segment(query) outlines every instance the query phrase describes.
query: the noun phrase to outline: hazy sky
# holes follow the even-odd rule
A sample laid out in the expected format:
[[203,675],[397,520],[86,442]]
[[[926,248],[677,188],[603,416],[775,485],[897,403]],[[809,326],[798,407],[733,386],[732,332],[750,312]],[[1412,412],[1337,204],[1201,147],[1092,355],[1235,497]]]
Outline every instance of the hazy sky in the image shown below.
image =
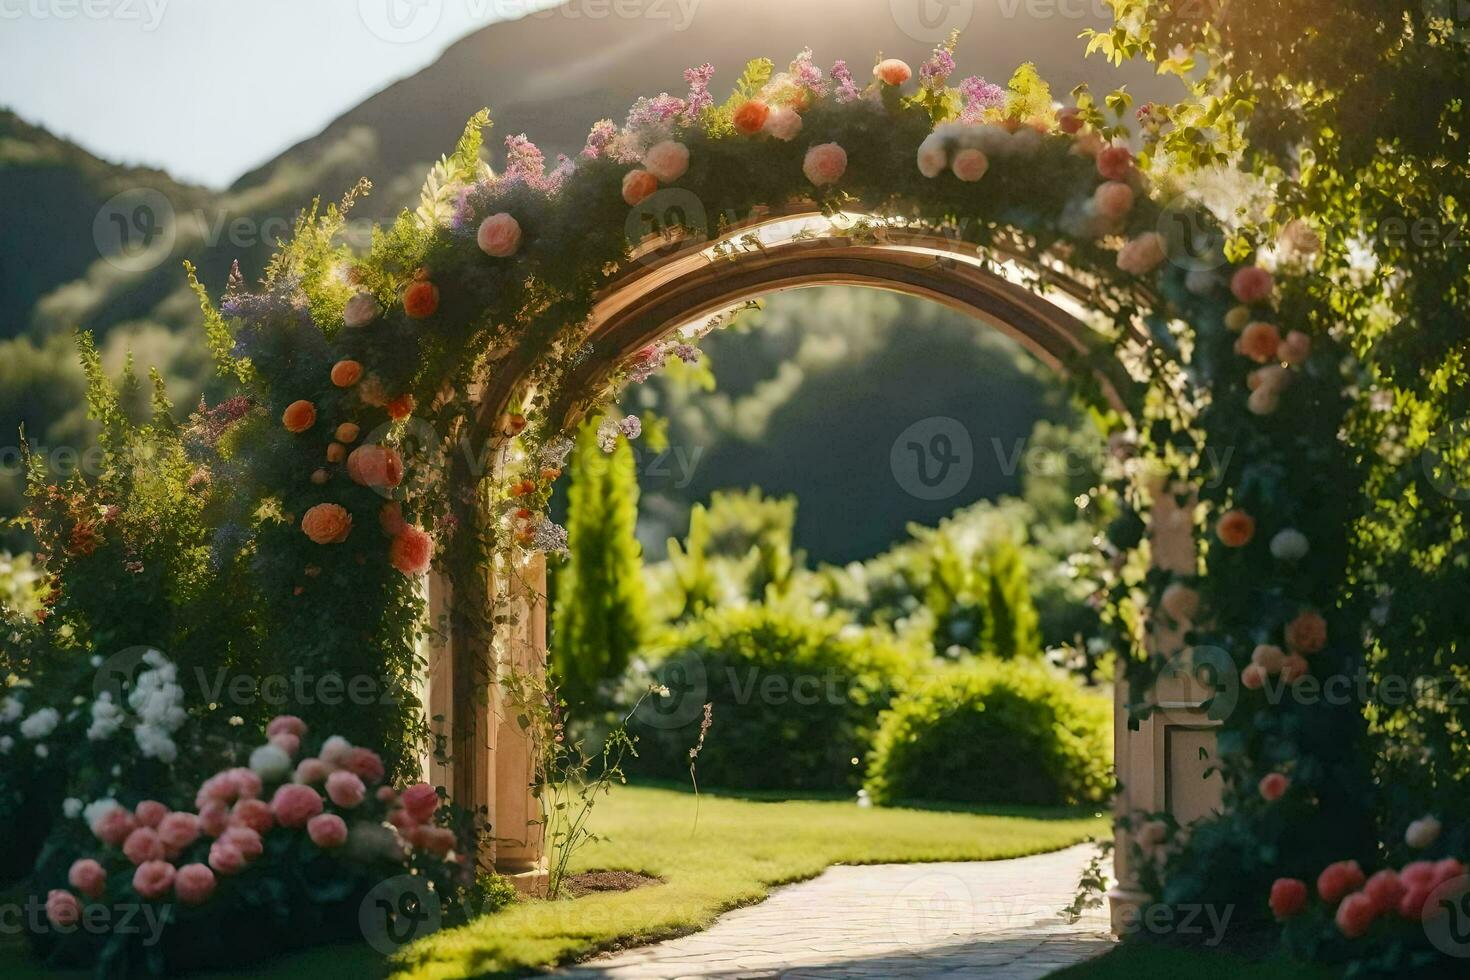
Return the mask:
[[557,0],[0,0],[0,103],[107,159],[164,167],[180,178],[219,187],[322,126],[372,93],[432,62],[448,44],[481,26],[556,4]]

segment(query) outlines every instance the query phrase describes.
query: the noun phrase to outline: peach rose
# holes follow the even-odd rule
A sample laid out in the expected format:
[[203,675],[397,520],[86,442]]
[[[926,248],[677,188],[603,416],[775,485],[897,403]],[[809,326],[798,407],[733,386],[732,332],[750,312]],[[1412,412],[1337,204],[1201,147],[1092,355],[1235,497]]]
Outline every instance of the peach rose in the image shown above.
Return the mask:
[[362,365],[354,360],[344,359],[336,363],[331,370],[331,381],[335,386],[344,388],[353,386],[360,380],[363,372]]
[[1325,902],[1334,903],[1342,900],[1345,896],[1359,888],[1365,883],[1365,877],[1358,863],[1350,860],[1338,862],[1328,865],[1319,875],[1317,882],[1317,890],[1320,898]]
[[670,183],[677,180],[686,173],[689,165],[690,155],[688,147],[683,143],[672,140],[663,140],[650,147],[645,154],[642,161],[643,167],[662,183]]
[[226,804],[218,800],[209,800],[200,807],[199,818],[199,825],[202,832],[211,837],[219,837],[229,826],[229,809]]
[[90,829],[100,841],[110,846],[120,846],[137,827],[137,821],[131,813],[122,807],[114,807],[107,810],[94,819]]
[[885,59],[876,65],[873,72],[874,76],[887,85],[900,86],[912,78],[912,71],[909,65],[900,59]]
[[1280,799],[1286,793],[1290,786],[1290,780],[1285,774],[1274,772],[1268,774],[1259,781],[1258,788],[1261,797],[1268,802],[1274,802]]
[[624,177],[622,184],[622,195],[625,202],[630,206],[637,206],[657,192],[658,188],[658,180],[654,175],[643,169],[635,169],[628,172]]
[[1242,547],[1252,540],[1255,530],[1255,521],[1248,513],[1239,509],[1233,509],[1222,515],[1216,526],[1216,534],[1225,546],[1233,548]]
[[208,857],[208,864],[216,873],[226,876],[233,876],[243,871],[247,863],[243,855],[237,847],[223,841],[217,841],[211,845]]
[[429,569],[434,549],[434,541],[430,535],[418,528],[408,526],[394,538],[390,546],[390,560],[394,567],[405,575],[416,575],[424,573]]
[[93,859],[85,858],[73,862],[68,873],[68,883],[83,895],[94,900],[100,898],[105,891],[107,875],[100,863]]
[[378,312],[377,301],[373,295],[365,292],[357,293],[347,301],[343,312],[344,325],[350,328],[360,328],[372,322],[376,317]]
[[405,812],[416,822],[422,823],[430,819],[440,804],[439,797],[434,787],[425,783],[419,783],[404,789],[401,799]]
[[769,117],[771,110],[768,104],[759,100],[748,100],[735,109],[732,121],[736,129],[744,135],[754,135],[762,131]]
[[407,526],[400,503],[395,500],[383,505],[379,512],[379,523],[384,534],[391,538],[398,536]]
[[167,895],[173,885],[176,875],[176,870],[172,864],[159,860],[151,860],[139,866],[135,871],[132,882],[134,890],[144,899],[157,900]]
[[378,754],[364,747],[354,747],[346,754],[341,767],[361,778],[365,783],[374,784],[381,782],[385,774],[385,767]]
[[1335,917],[1335,922],[1344,936],[1351,939],[1360,937],[1368,931],[1378,914],[1378,908],[1371,897],[1360,891],[1346,897],[1338,908]]
[[1309,674],[1309,665],[1303,656],[1294,653],[1286,656],[1283,660],[1280,672],[1281,679],[1288,684],[1294,683]]
[[1129,213],[1135,203],[1135,193],[1130,185],[1121,181],[1108,181],[1098,186],[1094,192],[1093,198],[1094,206],[1098,215],[1109,220],[1120,219]]
[[442,857],[454,849],[457,842],[454,832],[447,828],[420,825],[411,832],[410,840],[414,847]]
[[1278,327],[1268,322],[1257,321],[1249,324],[1242,332],[1236,346],[1239,353],[1258,363],[1264,364],[1276,358],[1281,339]]
[[301,529],[313,542],[322,545],[340,543],[346,540],[352,528],[352,520],[345,508],[335,503],[322,503],[311,507],[302,518]]
[[308,786],[293,783],[283,785],[278,788],[272,799],[271,810],[277,821],[282,827],[295,828],[304,827],[310,818],[322,812],[323,808],[322,798],[315,790]]
[[816,145],[809,149],[803,162],[803,173],[815,185],[820,187],[834,185],[844,174],[847,168],[848,160],[846,151],[836,142]]
[[1060,131],[1069,135],[1077,133],[1082,127],[1084,123],[1081,117],[1079,108],[1075,106],[1068,106],[1057,111],[1057,123]]
[[987,172],[989,164],[987,156],[981,150],[973,148],[961,149],[955,156],[951,168],[957,178],[965,182],[974,182],[980,180]]
[[76,925],[81,916],[81,905],[76,896],[62,889],[55,889],[48,892],[45,907],[46,917],[51,924],[59,929],[68,929]]
[[797,111],[787,106],[776,106],[771,109],[763,127],[764,131],[773,137],[784,142],[789,142],[799,135],[803,127],[803,119]]
[[1281,342],[1277,351],[1277,356],[1284,362],[1293,366],[1304,364],[1309,357],[1312,349],[1312,344],[1310,336],[1300,331],[1291,330]]
[[420,280],[412,283],[404,292],[403,301],[405,312],[412,319],[424,319],[430,317],[437,311],[439,304],[439,290],[433,283],[426,280]]
[[1261,302],[1270,296],[1275,283],[1270,272],[1260,267],[1251,266],[1241,268],[1233,274],[1230,285],[1232,294],[1241,303],[1249,305]]
[[179,868],[175,876],[174,885],[176,894],[182,904],[188,906],[203,905],[213,894],[217,884],[214,872],[205,864],[193,863]]
[[1132,174],[1134,169],[1132,152],[1125,146],[1106,146],[1098,152],[1096,158],[1096,167],[1099,174],[1107,181],[1126,181]]
[[395,488],[401,483],[403,476],[403,465],[401,456],[395,449],[378,444],[368,444],[355,448],[347,458],[346,470],[350,479],[360,485],[382,490]]
[[166,849],[174,853],[180,852],[197,841],[201,833],[201,820],[196,814],[176,812],[168,815],[161,823],[158,829],[158,834]]
[[230,825],[247,827],[261,834],[268,832],[274,824],[270,805],[260,799],[246,799],[236,803],[231,814]]
[[312,483],[316,485],[324,485],[329,481],[330,477],[329,473],[324,469],[319,468],[312,473],[310,478]]
[[150,861],[159,861],[165,857],[165,848],[156,831],[147,827],[140,827],[132,832],[125,841],[122,848],[124,854],[131,863],[138,866]]
[[486,255],[499,258],[508,257],[515,254],[519,249],[522,239],[522,230],[516,218],[508,213],[501,212],[486,217],[481,223],[477,232],[477,244]]
[[254,860],[262,855],[264,847],[261,835],[253,829],[242,825],[229,827],[219,840],[223,843],[237,849],[246,860]]
[[1240,333],[1252,321],[1251,310],[1245,306],[1236,306],[1227,311],[1224,319],[1227,329],[1233,333]]
[[348,832],[346,824],[339,815],[323,813],[313,817],[307,823],[308,836],[317,847],[324,849],[331,849],[339,847],[346,843]]
[[1259,416],[1266,416],[1274,414],[1279,407],[1282,390],[1276,387],[1261,386],[1251,391],[1247,401],[1247,408],[1253,414]]
[[344,422],[337,427],[334,433],[335,439],[340,443],[349,444],[356,441],[360,434],[360,428],[357,424],[349,422]]
[[1281,670],[1285,660],[1285,654],[1280,647],[1267,644],[1263,644],[1255,647],[1252,653],[1251,662],[1261,667],[1269,674],[1275,674]]
[[1325,620],[1317,611],[1307,610],[1298,614],[1285,628],[1285,638],[1288,646],[1295,652],[1302,654],[1310,654],[1318,652],[1325,647],[1327,640],[1327,625]]
[[305,400],[297,400],[289,405],[284,412],[282,418],[282,423],[286,430],[293,433],[301,433],[311,429],[316,420],[316,409],[312,402]]
[[1264,668],[1254,663],[1246,666],[1241,672],[1241,685],[1250,690],[1260,690],[1269,676]]
[[931,134],[922,141],[917,151],[916,158],[917,167],[924,177],[932,179],[937,177],[949,165],[948,154],[945,148],[943,138],[938,134]]
[[354,773],[342,770],[329,774],[326,784],[327,797],[336,805],[346,809],[353,808],[361,804],[365,798],[366,788],[362,779]]
[[329,764],[318,758],[307,758],[298,763],[294,776],[295,782],[303,784],[313,784],[323,781],[333,770]]
[[1160,598],[1160,607],[1173,619],[1179,623],[1193,622],[1199,610],[1201,598],[1196,590],[1182,583],[1176,582],[1166,587]]
[[135,816],[140,826],[152,828],[157,828],[169,811],[168,807],[160,802],[152,800],[143,800],[134,809]]
[[338,442],[333,442],[328,446],[326,455],[328,463],[338,464],[342,463],[346,458],[347,454],[347,447]]
[[1308,899],[1307,885],[1299,879],[1280,878],[1273,883],[1270,894],[1269,905],[1273,914],[1277,921],[1283,921],[1295,917],[1305,910]]
[[1166,241],[1159,232],[1147,232],[1127,242],[1119,252],[1117,259],[1117,267],[1122,271],[1132,275],[1142,275],[1152,271],[1165,261],[1167,257]]

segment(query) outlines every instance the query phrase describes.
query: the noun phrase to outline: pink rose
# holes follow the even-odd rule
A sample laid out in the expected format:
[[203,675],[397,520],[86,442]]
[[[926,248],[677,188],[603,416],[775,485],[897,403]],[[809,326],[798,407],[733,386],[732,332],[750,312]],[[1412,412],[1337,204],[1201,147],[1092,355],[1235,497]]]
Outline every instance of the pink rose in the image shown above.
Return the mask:
[[317,758],[309,758],[301,761],[295,769],[295,782],[302,784],[313,784],[318,783],[325,779],[333,769],[329,764]]
[[912,70],[903,60],[890,58],[879,62],[874,69],[874,76],[886,84],[899,87],[912,77]]
[[622,195],[625,202],[631,206],[637,206],[657,192],[658,188],[658,180],[654,175],[644,169],[635,169],[628,172],[625,176],[622,183]]
[[685,144],[671,140],[663,140],[651,146],[645,154],[642,161],[644,168],[662,183],[669,183],[677,180],[687,172],[690,156],[688,148]]
[[205,864],[193,863],[179,868],[175,877],[174,885],[177,896],[182,904],[189,906],[201,905],[213,895],[217,884],[214,872]]
[[434,539],[429,534],[418,528],[408,525],[393,541],[390,547],[390,561],[399,572],[409,576],[424,574],[430,567],[434,550]]
[[258,798],[261,794],[263,786],[261,778],[248,767],[237,767],[226,772],[237,798]]
[[1096,167],[1099,174],[1107,181],[1126,181],[1133,172],[1133,156],[1126,146],[1107,146],[1098,152],[1096,158]]
[[68,872],[68,883],[84,896],[93,899],[99,899],[105,891],[107,875],[100,863],[93,859],[85,858],[74,862]]
[[1256,647],[1252,653],[1251,662],[1260,666],[1269,674],[1274,674],[1280,672],[1285,660],[1285,655],[1280,647],[1267,644],[1261,644]]
[[125,841],[122,848],[124,855],[135,865],[142,865],[149,862],[162,860],[165,856],[165,848],[156,831],[147,827],[140,827],[132,832]]
[[254,860],[262,855],[264,847],[262,836],[256,831],[246,826],[235,826],[228,829],[217,842],[234,848],[239,851],[245,860]]
[[846,151],[836,142],[816,145],[810,148],[805,156],[803,167],[804,174],[814,185],[821,187],[833,185],[843,176],[847,168],[848,160]]
[[281,749],[289,756],[294,756],[300,749],[300,737],[290,733],[279,733],[269,737],[269,744]]
[[1298,879],[1282,878],[1274,882],[1271,889],[1269,904],[1272,912],[1277,921],[1283,921],[1295,917],[1305,909],[1308,899],[1308,892],[1305,883]]
[[151,860],[139,866],[135,871],[132,882],[134,890],[145,899],[156,900],[165,896],[171,889],[177,872],[173,865],[161,860]]
[[323,849],[330,849],[342,846],[346,842],[348,833],[346,824],[340,816],[333,814],[320,814],[308,820],[307,827],[308,834],[313,844]]
[[343,766],[353,747],[349,741],[340,736],[331,736],[323,744],[319,754],[321,759],[330,766],[334,768]]
[[1317,882],[1317,890],[1320,898],[1327,903],[1338,903],[1348,894],[1363,886],[1365,877],[1357,861],[1342,861],[1328,865],[1319,875]]
[[226,876],[232,876],[241,872],[246,867],[246,860],[238,848],[233,845],[220,840],[211,845],[207,863],[216,873]]
[[237,802],[231,814],[230,825],[247,827],[260,834],[268,832],[274,824],[271,805],[262,800],[254,799],[248,799]]
[[515,254],[519,249],[522,238],[522,230],[516,218],[508,213],[502,212],[486,217],[479,226],[477,234],[477,244],[486,255],[499,258],[508,257]]
[[961,149],[955,156],[951,168],[955,176],[963,182],[974,182],[980,180],[987,172],[989,164],[987,156],[981,150],[974,148]]
[[1258,321],[1249,324],[1243,331],[1237,342],[1237,349],[1240,354],[1258,363],[1264,364],[1277,358],[1277,354],[1281,339],[1278,327],[1271,323]]
[[422,823],[430,819],[439,806],[439,797],[434,787],[423,782],[409,787],[403,791],[401,801],[405,810],[414,821]]
[[79,921],[81,914],[81,906],[77,897],[65,890],[56,889],[48,892],[45,907],[47,919],[52,925],[60,929],[69,929]]
[[391,805],[397,802],[398,796],[396,791],[392,786],[380,786],[376,792],[376,798],[379,802]]
[[1303,364],[1310,356],[1312,345],[1310,336],[1300,331],[1291,330],[1278,346],[1277,356],[1286,363],[1295,366]]
[[408,837],[420,826],[421,822],[404,809],[396,809],[388,814],[388,820],[403,836]]
[[328,797],[337,806],[350,809],[360,805],[365,797],[366,790],[362,779],[354,773],[344,770],[340,770],[327,777],[326,788]]
[[1290,779],[1282,773],[1274,772],[1266,775],[1260,782],[1258,787],[1261,797],[1268,802],[1274,802],[1278,800],[1286,793],[1290,786]]
[[1232,293],[1239,302],[1250,305],[1261,302],[1269,297],[1275,284],[1271,272],[1259,267],[1251,266],[1238,269],[1232,277],[1230,287]]
[[137,827],[137,822],[133,815],[124,808],[116,807],[107,810],[95,819],[91,827],[94,834],[104,844],[116,847],[121,845]]
[[414,847],[442,857],[452,851],[456,845],[456,838],[452,830],[445,828],[421,825],[413,830],[410,840]]
[[1101,217],[1111,220],[1120,219],[1129,213],[1135,201],[1135,194],[1131,186],[1121,181],[1108,181],[1098,186],[1094,193],[1093,200],[1096,211]]
[[1241,682],[1244,687],[1250,690],[1260,690],[1269,676],[1264,668],[1257,664],[1249,664],[1241,671]]
[[1325,619],[1314,610],[1307,610],[1298,614],[1285,628],[1285,636],[1288,646],[1295,652],[1305,655],[1319,652],[1325,647],[1327,640],[1327,625]]
[[229,824],[230,811],[226,804],[217,800],[209,800],[200,808],[199,819],[200,830],[205,834],[211,837],[217,837],[225,831]]
[[1165,261],[1167,256],[1165,239],[1159,232],[1147,232],[1125,243],[1117,258],[1117,267],[1124,272],[1133,275],[1143,275],[1153,270]]
[[158,834],[166,849],[176,854],[196,842],[201,834],[201,820],[197,815],[181,812],[168,814],[159,826]]
[[1409,890],[1423,889],[1426,893],[1436,885],[1435,863],[1430,861],[1417,861],[1406,864],[1399,874],[1401,883]]
[[1384,869],[1369,877],[1363,889],[1364,893],[1372,900],[1377,911],[1381,913],[1396,911],[1406,891],[1404,884],[1400,880],[1398,873],[1390,869]]
[[1251,391],[1247,401],[1247,408],[1253,415],[1264,416],[1272,415],[1278,410],[1281,396],[1280,389],[1275,387],[1261,386]]
[[322,812],[323,802],[319,794],[311,787],[298,784],[285,784],[277,789],[271,803],[271,810],[277,822],[284,827],[297,828],[304,827],[310,818]]
[[803,120],[798,112],[787,106],[776,106],[771,108],[764,124],[764,131],[773,137],[785,142],[793,140],[801,131],[803,127]]
[[365,783],[374,784],[381,782],[385,774],[384,764],[379,756],[371,750],[363,747],[354,747],[346,756],[342,763],[342,767],[361,778]]
[[135,816],[140,826],[152,828],[156,828],[169,811],[168,807],[160,802],[149,800],[144,800],[135,806]]
[[1425,918],[1425,907],[1433,888],[1415,886],[1407,889],[1401,898],[1396,911],[1402,918],[1413,921],[1417,921]]
[[1335,920],[1340,931],[1348,938],[1358,938],[1365,934],[1378,914],[1378,909],[1371,897],[1361,892],[1356,892],[1347,896],[1337,910]]
[[266,730],[267,737],[272,737],[279,734],[288,734],[295,735],[298,739],[307,735],[308,727],[304,721],[298,717],[290,715],[278,715],[268,723]]
[[1293,653],[1283,659],[1280,675],[1282,680],[1289,684],[1294,683],[1309,673],[1309,664],[1302,655]]

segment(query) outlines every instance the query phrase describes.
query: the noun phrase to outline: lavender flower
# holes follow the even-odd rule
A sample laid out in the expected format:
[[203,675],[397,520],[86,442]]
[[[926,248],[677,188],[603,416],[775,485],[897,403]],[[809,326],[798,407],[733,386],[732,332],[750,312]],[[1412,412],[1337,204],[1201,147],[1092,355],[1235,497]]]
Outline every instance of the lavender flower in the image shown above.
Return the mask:
[[960,121],[969,124],[980,122],[988,110],[1003,107],[1006,99],[1005,90],[999,86],[988,82],[983,77],[971,76],[963,80],[959,87],[964,103]]
[[791,64],[789,70],[794,80],[799,84],[809,89],[815,95],[820,96],[826,94],[827,86],[825,77],[821,69],[815,65],[812,59],[812,51],[809,47],[802,50]]
[[621,420],[606,418],[600,424],[597,431],[597,437],[599,448],[605,453],[611,453],[616,448],[617,440],[620,435],[630,440],[638,438],[642,432],[641,421],[637,416],[630,415]]
[[575,444],[571,439],[564,436],[560,436],[548,442],[541,447],[538,453],[538,463],[543,468],[563,469]]
[[952,51],[946,45],[941,45],[935,48],[929,59],[920,66],[919,73],[923,86],[927,88],[937,88],[943,85],[954,71],[956,66]]
[[586,159],[595,159],[599,157],[614,143],[618,135],[618,130],[615,124],[609,119],[598,120],[592,127],[580,156]]
[[532,547],[546,554],[554,554],[564,558],[569,557],[568,534],[567,529],[543,516],[537,519],[532,528]]
[[684,119],[690,122],[696,121],[703,110],[713,106],[714,101],[709,88],[715,69],[712,64],[706,63],[698,67],[686,69],[684,77],[691,87],[682,112]]
[[502,179],[510,183],[522,183],[529,187],[545,191],[550,189],[545,169],[545,158],[541,150],[523,134],[506,137],[507,157],[506,169]]
[[672,353],[682,361],[687,364],[694,364],[698,363],[701,357],[701,352],[697,347],[691,344],[683,343],[673,345]]
[[829,75],[837,85],[835,92],[836,100],[840,103],[847,103],[855,101],[861,97],[861,92],[854,80],[845,60],[838,59],[834,64]]

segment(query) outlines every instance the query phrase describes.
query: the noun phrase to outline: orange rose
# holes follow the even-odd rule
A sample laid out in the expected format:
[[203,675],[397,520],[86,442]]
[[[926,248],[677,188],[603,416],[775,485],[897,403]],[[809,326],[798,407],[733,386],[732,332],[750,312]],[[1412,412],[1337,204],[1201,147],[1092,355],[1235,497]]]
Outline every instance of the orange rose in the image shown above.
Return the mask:
[[1227,512],[1220,518],[1216,526],[1216,534],[1226,547],[1237,548],[1248,544],[1255,534],[1255,520],[1243,510],[1236,509]]
[[402,481],[403,465],[401,457],[397,451],[389,447],[373,444],[357,447],[347,458],[347,473],[352,480],[361,485],[381,489],[392,489]]
[[349,444],[356,441],[360,433],[360,427],[353,423],[347,422],[339,425],[335,431],[335,437],[340,443]]
[[299,400],[290,404],[283,414],[282,419],[283,426],[291,433],[301,433],[311,429],[316,420],[316,409],[310,401],[304,400]]
[[405,290],[403,301],[406,314],[412,319],[424,319],[435,314],[439,305],[439,291],[433,283],[426,280],[416,281]]
[[640,169],[635,169],[628,172],[625,176],[622,183],[622,197],[629,206],[636,206],[651,197],[658,189],[658,179],[648,171]]
[[347,456],[346,448],[341,442],[334,442],[328,445],[326,456],[329,463],[342,463]]
[[354,360],[343,360],[336,363],[331,370],[331,379],[333,384],[343,388],[350,387],[359,381],[363,372],[361,364]]
[[395,500],[383,505],[379,513],[379,522],[384,534],[390,538],[394,538],[403,533],[407,525],[402,513],[401,504]]
[[322,503],[311,507],[302,518],[301,527],[304,533],[315,543],[324,545],[344,542],[352,529],[352,520],[350,514],[341,505],[330,503]]
[[767,103],[757,100],[748,100],[735,110],[733,117],[733,123],[737,130],[746,135],[754,135],[762,130],[770,113],[770,108]]
[[1302,654],[1316,653],[1323,649],[1327,641],[1327,625],[1325,619],[1315,610],[1306,610],[1297,615],[1285,628],[1285,637],[1287,644],[1295,653]]
[[390,560],[396,569],[406,575],[414,575],[421,574],[429,569],[434,549],[434,542],[432,537],[420,529],[407,525],[394,539],[390,547]]
[[390,417],[395,420],[400,420],[412,414],[415,406],[415,400],[410,394],[403,394],[389,401],[385,407]]
[[877,64],[874,69],[874,75],[884,83],[893,86],[900,86],[909,80],[912,76],[912,71],[909,65],[900,59],[885,59]]
[[329,473],[323,469],[317,469],[311,476],[311,481],[317,485],[323,485],[329,481]]
[[375,407],[382,407],[387,403],[388,399],[383,383],[377,375],[368,375],[357,389],[357,394],[363,403]]
[[1281,339],[1278,327],[1273,324],[1258,321],[1250,324],[1243,331],[1237,345],[1240,353],[1244,356],[1263,364],[1276,358]]

